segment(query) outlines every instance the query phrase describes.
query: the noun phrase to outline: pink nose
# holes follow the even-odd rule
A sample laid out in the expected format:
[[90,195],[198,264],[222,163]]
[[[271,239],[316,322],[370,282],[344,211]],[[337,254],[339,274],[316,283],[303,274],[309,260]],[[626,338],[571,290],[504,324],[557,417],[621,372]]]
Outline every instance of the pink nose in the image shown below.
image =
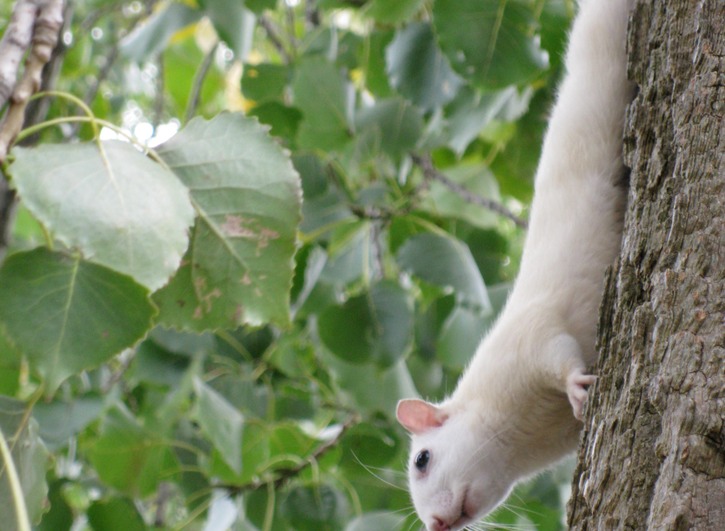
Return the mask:
[[430,531],[450,531],[450,527],[444,520],[437,516],[433,516],[433,522]]

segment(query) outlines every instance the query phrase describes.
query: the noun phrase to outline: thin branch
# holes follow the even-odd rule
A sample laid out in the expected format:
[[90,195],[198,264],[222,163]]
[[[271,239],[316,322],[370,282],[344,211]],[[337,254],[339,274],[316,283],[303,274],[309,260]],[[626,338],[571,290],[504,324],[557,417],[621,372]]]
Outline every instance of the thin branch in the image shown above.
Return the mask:
[[15,208],[15,192],[10,187],[7,179],[2,168],[0,168],[0,263],[3,260],[10,241],[10,231]]
[[6,104],[15,86],[21,61],[26,51],[30,45],[33,34],[33,28],[41,6],[44,2],[40,0],[19,0],[15,5],[9,24],[0,43],[0,108]]
[[497,201],[482,197],[471,192],[463,186],[455,182],[434,168],[431,158],[428,155],[424,156],[413,154],[412,157],[413,161],[423,172],[425,179],[430,180],[434,180],[439,182],[468,202],[483,207],[511,220],[520,228],[527,228],[527,222],[515,214],[506,207]]
[[201,91],[204,81],[209,71],[219,45],[219,40],[215,44],[205,57],[194,77],[191,93],[188,101],[184,123],[188,122],[195,114],[199,103]]
[[263,13],[258,19],[260,24],[267,34],[270,41],[282,58],[286,65],[292,62],[290,54],[286,49],[279,35],[279,32],[272,21],[266,16]]
[[[44,92],[53,90],[57,83],[68,48],[62,39],[58,39],[50,60],[43,68],[42,75],[42,79],[39,91]],[[51,100],[44,98],[32,98],[28,103],[25,113],[24,128],[43,122],[47,117],[51,104]],[[58,34],[63,35],[69,28],[73,17],[74,1],[68,1],[64,7],[63,16],[64,23]],[[37,141],[37,136],[27,136],[22,144],[25,145],[34,145]]]
[[[11,56],[7,59],[0,45],[0,85],[12,84],[9,107],[0,125],[0,162],[5,160],[9,147],[23,126],[25,110],[29,99],[41,86],[43,67],[50,59],[57,42],[59,33],[63,23],[63,0],[38,0],[25,2],[21,0],[17,5],[13,17],[19,25],[18,18],[24,25],[13,30],[7,39],[6,50]],[[23,33],[29,23],[28,15],[32,15],[32,46],[26,60],[22,79],[16,85],[13,78],[6,77],[12,72],[17,76],[17,65],[11,64],[17,53],[22,54],[31,42],[23,40],[28,36]],[[22,15],[15,16],[22,7]],[[1,90],[6,90],[4,85]]]
[[152,124],[155,132],[162,121],[165,103],[165,62],[163,53],[161,51],[156,58],[157,71],[156,78],[156,86]]

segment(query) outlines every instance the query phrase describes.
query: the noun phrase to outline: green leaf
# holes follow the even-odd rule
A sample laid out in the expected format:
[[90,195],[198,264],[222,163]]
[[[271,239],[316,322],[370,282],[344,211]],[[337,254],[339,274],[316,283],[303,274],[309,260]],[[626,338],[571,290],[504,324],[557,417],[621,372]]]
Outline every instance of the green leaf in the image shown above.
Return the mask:
[[401,516],[395,513],[381,512],[369,512],[356,518],[349,523],[344,531],[378,531],[386,529],[396,529],[400,527],[401,523]]
[[437,0],[433,8],[434,24],[442,50],[448,57],[455,70],[481,88],[500,88],[512,84],[522,84],[535,79],[548,66],[548,55],[541,48],[533,32],[535,25],[531,2],[524,0]]
[[199,331],[223,328],[234,328],[243,323],[259,325],[270,321],[285,325],[289,320],[289,295],[293,272],[293,256],[296,249],[296,229],[300,219],[300,185],[298,176],[286,154],[255,120],[247,119],[237,114],[222,114],[209,121],[194,118],[179,134],[158,149],[159,155],[189,188],[198,216],[182,267],[168,285],[153,296],[161,310],[161,322],[169,326]]
[[86,426],[101,414],[103,407],[102,398],[90,396],[86,397],[79,397],[74,400],[68,401],[56,400],[48,403],[38,402],[33,409],[33,416],[39,424],[41,436],[50,449],[55,451],[67,445],[71,437],[82,431]]
[[[0,396],[0,430],[9,449],[24,498],[25,505],[30,521],[38,521],[44,509],[44,504],[48,489],[45,477],[49,462],[49,455],[38,434],[38,427],[36,421],[28,417],[27,404],[4,396]],[[14,529],[17,518],[13,492],[10,486],[8,474],[8,465],[0,455],[0,519],[3,529]]]
[[389,368],[381,368],[371,363],[365,364],[349,363],[333,355],[329,355],[325,358],[330,367],[330,371],[342,391],[339,397],[348,396],[356,408],[363,412],[372,414],[379,413],[389,416],[393,416],[398,399],[416,396],[417,392],[404,360],[400,360]]
[[397,257],[398,261],[402,268],[410,271],[422,279],[433,284],[452,289],[458,299],[467,303],[481,311],[489,310],[491,306],[483,280],[469,249],[465,244],[451,237],[428,233],[424,233],[409,238],[399,251]]
[[339,529],[348,510],[346,497],[340,492],[327,485],[321,485],[317,487],[296,487],[288,493],[282,502],[281,513],[290,526],[297,531],[331,531],[335,529]]
[[15,396],[20,387],[21,367],[22,354],[9,340],[0,325],[0,395]]
[[42,248],[10,255],[0,270],[0,323],[4,326],[8,336],[24,353],[33,369],[43,376],[48,393],[53,393],[64,379],[83,370],[99,365],[124,349],[133,346],[149,329],[156,310],[148,299],[148,291],[130,278],[100,266]]
[[78,248],[87,259],[131,276],[153,290],[163,285],[177,268],[188,245],[188,230],[193,221],[194,213],[186,190],[169,170],[149,159],[127,142],[111,141],[100,144],[44,145],[31,149],[14,148],[15,161],[11,167],[13,182],[26,206],[57,238],[71,248]]
[[225,398],[196,378],[194,385],[197,397],[197,405],[196,420],[225,461],[237,475],[242,472],[241,448],[244,419],[241,413],[228,402]]
[[528,109],[528,104],[534,92],[530,88],[521,92],[514,87],[509,87],[500,91],[484,92],[466,87],[459,92],[458,97],[446,107],[445,113],[449,135],[447,142],[450,147],[461,156],[467,147],[492,120],[496,119],[517,120],[520,115]]
[[396,283],[389,281],[382,281],[371,288],[370,292],[350,299],[341,306],[328,308],[319,316],[319,329],[320,337],[327,347],[340,358],[352,363],[363,363],[372,359],[382,367],[390,366],[406,353],[412,338],[413,313],[411,303],[407,293]]
[[239,0],[199,0],[206,14],[212,22],[219,36],[235,54],[236,58],[241,61],[245,60],[252,46],[252,39],[256,23],[256,17],[252,12],[245,8],[245,3]]
[[447,103],[455,96],[464,81],[451,69],[447,58],[439,49],[430,25],[425,23],[414,23],[399,31],[393,41],[386,50],[387,69],[391,84],[404,96],[423,109],[429,110]]
[[38,525],[34,527],[34,531],[70,531],[73,524],[74,518],[73,512],[64,495],[63,488],[67,480],[57,480],[50,484],[47,501],[50,506],[49,510],[42,515],[42,519]]
[[422,6],[424,0],[372,0],[366,14],[381,23],[393,24],[407,20],[415,14]]
[[259,14],[266,9],[272,9],[276,6],[277,0],[245,0],[245,6],[249,9],[255,13]]
[[[367,472],[367,470],[360,470],[368,467],[380,470],[389,465],[398,454],[398,440],[393,429],[383,430],[381,426],[370,423],[360,423],[350,428],[341,442],[341,446],[344,457],[345,474]],[[365,460],[361,465],[360,456],[364,456]]]
[[148,529],[132,500],[127,498],[114,497],[110,499],[97,501],[92,504],[87,510],[88,521],[92,529],[98,531],[112,530],[135,531],[144,531]]
[[377,102],[372,106],[361,109],[357,114],[355,122],[356,128],[361,134],[367,134],[364,141],[371,144],[369,148],[373,155],[382,150],[394,158],[398,158],[414,148],[421,134],[423,127],[422,113],[408,102],[401,98],[392,98]]
[[160,386],[177,387],[184,377],[191,363],[187,356],[168,351],[151,339],[147,339],[137,346],[135,359],[129,374],[132,380]]
[[473,356],[480,342],[481,333],[484,328],[485,319],[480,313],[458,305],[449,316],[444,324],[438,340],[437,356],[446,367],[459,371],[463,369]]
[[371,32],[367,37],[366,45],[359,48],[359,52],[361,56],[358,60],[364,70],[366,87],[368,90],[378,98],[383,98],[392,96],[393,92],[390,86],[385,63],[386,49],[394,37],[394,32],[390,30],[379,30]]
[[337,67],[320,56],[313,56],[302,59],[297,66],[292,88],[294,105],[302,111],[304,117],[298,132],[298,143],[300,148],[330,150],[340,149],[348,142],[351,136],[347,113],[348,98],[346,84]]
[[151,57],[165,48],[172,36],[178,31],[185,27],[198,21],[203,15],[202,11],[194,9],[183,3],[172,2],[152,15],[144,24],[140,26],[123,40],[120,48],[122,53],[131,60],[139,62]]
[[[165,106],[173,116],[184,116],[186,112],[196,79],[196,75],[205,56],[204,52],[190,34],[189,38],[176,40],[163,50],[163,70],[165,94]],[[217,113],[220,105],[224,103],[224,90],[226,82],[223,71],[213,64],[206,73],[199,97],[197,113],[204,116],[210,116]]]
[[270,100],[274,100],[283,101],[285,89],[290,79],[289,68],[283,65],[268,63],[262,63],[254,65],[245,65],[242,77],[241,86],[245,98],[260,102]]
[[107,484],[130,496],[147,496],[154,492],[159,482],[166,480],[178,471],[178,464],[162,434],[155,431],[153,425],[148,429],[141,427],[123,405],[118,404],[108,412],[101,425],[99,437],[92,446],[88,454],[92,465],[97,472],[100,479]]
[[286,139],[291,143],[295,140],[296,136],[302,116],[299,110],[275,101],[269,101],[256,106],[249,111],[248,115],[258,118],[260,122],[271,127],[270,134]]

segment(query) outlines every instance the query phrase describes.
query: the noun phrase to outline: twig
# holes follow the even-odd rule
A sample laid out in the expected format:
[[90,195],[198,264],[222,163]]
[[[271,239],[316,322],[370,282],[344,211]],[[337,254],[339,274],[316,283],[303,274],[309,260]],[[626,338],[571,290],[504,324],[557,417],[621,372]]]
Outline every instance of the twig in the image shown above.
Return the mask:
[[165,62],[163,53],[159,53],[156,58],[157,68],[155,97],[154,104],[153,123],[152,123],[154,131],[156,131],[162,120],[165,101]]
[[185,123],[189,121],[194,115],[198,106],[202,87],[205,79],[212,64],[215,55],[219,45],[219,40],[215,44],[205,57],[194,77],[191,93],[189,98],[185,115]]
[[483,207],[509,219],[515,223],[518,227],[527,228],[527,222],[519,217],[506,207],[497,201],[482,197],[471,192],[463,186],[455,182],[434,168],[432,161],[428,155],[424,156],[413,154],[412,159],[415,164],[420,167],[423,172],[424,176],[427,180],[434,180],[439,182],[468,202]]
[[[40,88],[43,67],[49,61],[58,39],[58,35],[63,22],[63,0],[20,0],[16,5],[12,18],[11,26],[0,44],[0,90],[8,92],[0,95],[3,106],[9,95],[10,104],[0,126],[0,162],[4,161],[10,145],[23,126],[25,110],[29,99]],[[18,54],[22,55],[31,43],[26,32],[31,27],[32,46],[26,60],[22,79],[16,85],[17,68],[19,63]]]
[[258,19],[260,24],[265,31],[271,43],[278,52],[286,64],[291,63],[291,57],[289,53],[286,49],[279,35],[278,31],[271,20],[263,14]]

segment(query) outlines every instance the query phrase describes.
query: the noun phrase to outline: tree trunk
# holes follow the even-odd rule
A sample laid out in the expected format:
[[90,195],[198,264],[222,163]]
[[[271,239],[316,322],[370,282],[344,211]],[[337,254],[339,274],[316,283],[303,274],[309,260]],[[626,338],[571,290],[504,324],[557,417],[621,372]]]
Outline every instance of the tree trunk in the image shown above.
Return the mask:
[[724,122],[725,4],[722,0],[638,0],[631,16],[628,47],[630,59],[629,75],[639,86],[638,95],[629,110],[625,134],[625,160],[631,168],[629,203],[621,255],[608,281],[600,318],[598,381],[590,392],[578,468],[568,511],[571,529],[599,529],[713,530],[725,527],[725,279],[725,215]]

